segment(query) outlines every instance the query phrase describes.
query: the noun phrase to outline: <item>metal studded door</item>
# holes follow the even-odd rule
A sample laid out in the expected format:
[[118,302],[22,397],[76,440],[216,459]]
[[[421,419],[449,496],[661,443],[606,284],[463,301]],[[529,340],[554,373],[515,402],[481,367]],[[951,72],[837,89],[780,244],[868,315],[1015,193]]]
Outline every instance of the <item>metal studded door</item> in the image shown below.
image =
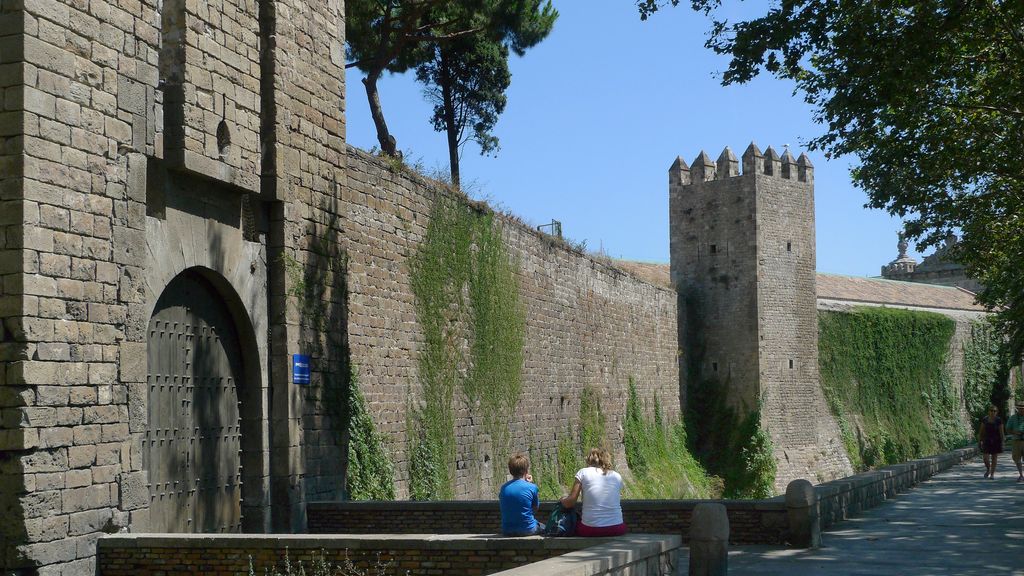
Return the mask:
[[150,532],[240,532],[241,469],[240,458],[240,413],[236,385],[243,374],[238,336],[231,318],[216,290],[198,273],[187,271],[174,279],[159,299],[149,324],[148,341],[148,422],[143,455],[150,482]]

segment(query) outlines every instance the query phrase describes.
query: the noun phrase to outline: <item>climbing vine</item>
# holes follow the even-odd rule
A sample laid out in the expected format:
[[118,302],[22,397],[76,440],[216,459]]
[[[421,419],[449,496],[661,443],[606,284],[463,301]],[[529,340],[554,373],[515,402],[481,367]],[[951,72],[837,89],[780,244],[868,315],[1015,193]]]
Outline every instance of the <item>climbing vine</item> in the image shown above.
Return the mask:
[[760,410],[756,409],[743,416],[728,404],[725,393],[726,387],[712,379],[696,379],[688,386],[687,397],[686,428],[700,433],[690,440],[689,446],[699,462],[712,474],[719,478],[723,484],[722,491],[724,497],[752,499],[773,496],[777,469],[770,437],[761,425]]
[[598,391],[588,386],[581,391],[579,406],[579,452],[581,457],[588,453],[591,448],[600,447],[609,448],[606,427],[606,419],[602,411]]
[[663,498],[708,498],[717,496],[719,489],[714,478],[709,478],[704,469],[691,454],[687,446],[686,428],[682,420],[671,423],[665,422],[662,409],[656,396],[653,400],[652,417],[646,416],[645,403],[640,399],[635,383],[631,377],[629,387],[625,419],[623,424],[626,459],[632,476],[625,487],[625,497],[642,499]]
[[990,320],[978,320],[971,325],[971,338],[964,345],[963,371],[964,377],[964,401],[966,409],[973,422],[979,421],[985,414],[986,408],[990,403],[1002,408],[1011,395],[1008,383],[1009,372],[1008,367],[1010,363],[1005,342],[995,325]]
[[356,373],[354,368],[350,377],[349,394],[345,405],[348,440],[348,468],[346,476],[346,491],[352,500],[393,500],[395,496],[393,464],[386,450],[383,436],[377,431],[367,410],[365,400],[359,388]]
[[855,469],[860,470],[876,466],[901,462],[960,444],[970,434],[961,418],[959,399],[947,367],[948,353],[955,328],[954,321],[940,314],[887,308],[863,307],[847,312],[819,311],[819,363],[822,388],[829,406],[839,423],[844,443]]
[[454,432],[456,399],[464,400],[470,412],[482,421],[484,430],[490,438],[492,454],[506,454],[510,443],[508,424],[520,397],[525,322],[519,299],[514,267],[503,245],[500,227],[492,215],[440,194],[435,203],[424,240],[409,264],[417,318],[425,336],[418,363],[422,399],[410,408],[411,452],[416,463],[409,472],[412,499],[452,498],[456,447]]

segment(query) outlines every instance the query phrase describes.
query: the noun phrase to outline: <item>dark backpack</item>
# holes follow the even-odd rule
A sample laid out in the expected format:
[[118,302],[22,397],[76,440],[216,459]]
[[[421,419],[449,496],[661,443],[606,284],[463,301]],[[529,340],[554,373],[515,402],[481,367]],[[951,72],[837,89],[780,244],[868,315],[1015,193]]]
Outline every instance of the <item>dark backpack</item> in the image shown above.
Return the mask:
[[545,536],[560,537],[573,536],[575,533],[578,516],[575,508],[566,508],[558,503],[552,511],[544,531]]

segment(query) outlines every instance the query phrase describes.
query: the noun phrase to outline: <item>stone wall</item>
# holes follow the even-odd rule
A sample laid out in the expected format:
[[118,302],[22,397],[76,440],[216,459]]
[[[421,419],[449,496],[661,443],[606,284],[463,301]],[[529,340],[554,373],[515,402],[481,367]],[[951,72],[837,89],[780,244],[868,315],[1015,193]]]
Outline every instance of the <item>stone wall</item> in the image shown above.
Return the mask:
[[[339,419],[323,401],[323,390],[335,390],[348,380],[344,263],[341,255],[344,214],[338,197],[345,184],[344,24],[343,3],[336,0],[279,0],[259,3],[261,39],[264,47],[261,78],[263,155],[261,201],[268,202],[269,234],[268,238],[270,289],[270,345],[271,399],[271,499],[276,506],[288,508],[273,516],[273,529],[279,531],[297,530],[304,525],[304,499],[338,497],[343,489],[344,459]],[[293,354],[311,355],[312,385],[307,387],[290,385]]]
[[[23,494],[25,490],[24,467],[21,462],[6,455],[35,445],[37,440],[25,436],[39,436],[36,428],[26,430],[20,426],[23,416],[22,408],[34,399],[34,392],[29,387],[8,382],[7,372],[17,360],[24,359],[25,340],[14,335],[24,333],[23,262],[22,250],[31,222],[25,218],[23,182],[23,148],[24,100],[22,82],[24,77],[22,16],[17,2],[0,2],[0,93],[5,94],[0,104],[0,453],[6,456],[0,462],[0,513],[6,517],[20,519],[24,514]],[[14,547],[26,539],[26,523],[19,521],[0,524],[0,566],[7,568],[14,560]]]
[[18,149],[4,148],[21,156],[19,193],[4,185],[4,200],[13,200],[25,223],[18,233],[8,234],[8,247],[18,250],[19,274],[4,279],[3,299],[20,303],[5,326],[3,428],[18,430],[6,435],[3,463],[5,531],[15,532],[5,545],[4,568],[16,569],[40,566],[39,574],[92,574],[95,543],[103,530],[128,525],[130,512],[146,504],[139,452],[129,439],[127,387],[146,380],[138,361],[145,337],[144,307],[138,286],[145,255],[141,249],[145,218],[144,165],[132,160],[153,150],[146,120],[147,92],[157,85],[156,50],[159,19],[152,2],[41,3],[6,3],[3,33],[21,36],[4,46],[2,59],[18,61],[15,86],[5,90],[5,102],[22,111],[16,125]]
[[[577,421],[581,391],[587,386],[597,391],[620,467],[625,463],[621,429],[630,378],[649,404],[657,395],[670,419],[679,415],[675,292],[643,282],[620,270],[568,248],[564,243],[533,230],[514,218],[497,215],[507,251],[515,265],[520,302],[526,314],[523,389],[518,409],[509,416],[514,449],[533,449],[531,456],[552,455],[567,429]],[[408,495],[407,412],[410,398],[418,398],[417,361],[423,345],[410,284],[409,262],[423,241],[435,200],[442,194],[480,210],[490,210],[366,153],[349,148],[348,183],[341,196],[347,216],[345,234],[348,258],[349,330],[352,361],[377,427],[389,437],[389,451],[395,459],[399,499]],[[458,498],[491,497],[505,478],[507,454],[487,454],[481,462],[472,444],[482,441],[464,405],[457,413],[458,462],[455,493]]]
[[[147,529],[151,490],[143,460],[147,421],[147,326],[160,293],[179,272],[196,269],[212,280],[243,335],[249,369],[241,390],[243,443],[246,530],[302,527],[305,492],[319,498],[339,496],[343,472],[339,432],[319,399],[319,387],[302,388],[290,385],[290,355],[301,352],[318,355],[316,382],[348,372],[344,337],[327,342],[299,303],[317,300],[325,322],[344,325],[344,282],[335,262],[339,241],[337,190],[344,184],[343,57],[342,3],[281,0],[256,4],[224,2],[203,6],[133,0],[87,2],[0,3],[0,140],[0,363],[0,487],[0,509],[10,520],[2,530],[2,568],[68,576],[93,573],[96,540],[106,531]],[[301,299],[302,278],[325,278],[312,295]]]
[[822,529],[826,529],[843,520],[853,517],[859,512],[879,505],[901,492],[905,491],[941,472],[978,456],[979,450],[974,445],[929,457],[889,466],[821,484],[814,488],[819,504],[819,511]]

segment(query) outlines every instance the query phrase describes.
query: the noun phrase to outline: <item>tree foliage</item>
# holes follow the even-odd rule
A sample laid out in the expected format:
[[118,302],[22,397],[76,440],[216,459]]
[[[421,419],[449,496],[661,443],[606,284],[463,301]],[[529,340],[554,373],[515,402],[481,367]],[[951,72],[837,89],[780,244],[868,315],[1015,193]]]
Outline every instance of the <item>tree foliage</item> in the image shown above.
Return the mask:
[[367,75],[363,80],[381,148],[389,156],[397,153],[396,139],[389,133],[380,101],[377,83],[383,72],[402,73],[431,60],[437,46],[470,37],[484,38],[505,45],[515,53],[521,54],[546,36],[558,13],[548,0],[346,0],[346,45],[347,68],[356,67]]
[[[861,161],[853,171],[853,182],[867,192],[869,207],[882,208],[904,219],[908,237],[918,241],[919,250],[938,245],[949,233],[959,230],[964,235],[951,254],[987,287],[978,298],[997,311],[1017,358],[1024,347],[1024,252],[1024,81],[1024,5],[1020,0],[882,0],[867,2],[848,0],[787,0],[773,3],[762,16],[733,23],[718,18],[722,0],[691,0],[693,8],[712,16],[713,24],[707,47],[732,58],[722,80],[726,84],[747,82],[762,71],[793,81],[816,111],[815,120],[828,128],[808,144],[830,157],[852,154]],[[642,19],[666,4],[677,5],[680,0],[637,0]]]
[[425,96],[434,105],[431,121],[435,130],[446,133],[452,182],[457,189],[461,183],[459,160],[462,146],[471,140],[478,144],[482,155],[496,152],[499,147],[498,138],[491,133],[506,105],[505,92],[512,81],[507,62],[509,51],[505,45],[482,37],[468,37],[451,42],[434,46],[432,57],[417,68],[417,80],[425,85]]

